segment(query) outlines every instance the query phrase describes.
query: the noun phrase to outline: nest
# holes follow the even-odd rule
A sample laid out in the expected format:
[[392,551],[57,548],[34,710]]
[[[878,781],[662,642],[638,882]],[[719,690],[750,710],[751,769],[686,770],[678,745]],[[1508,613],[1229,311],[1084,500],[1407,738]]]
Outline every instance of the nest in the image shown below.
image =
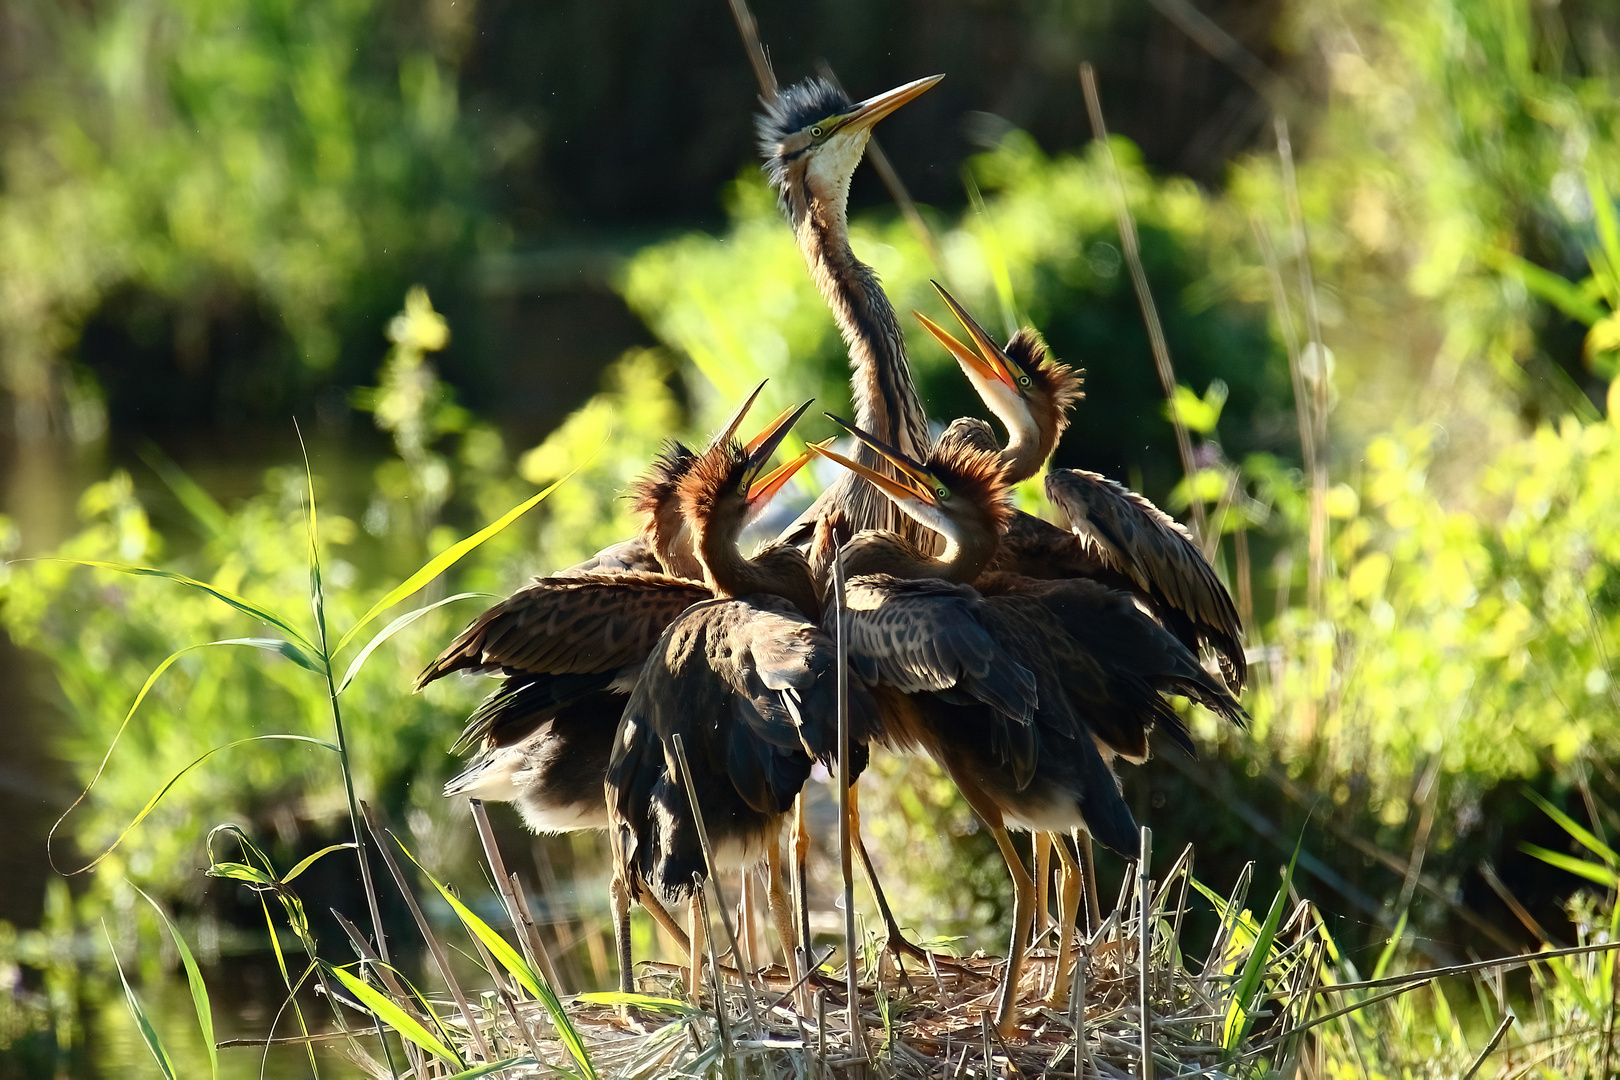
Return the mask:
[[[1127,889],[1095,933],[1077,936],[1075,976],[1067,1005],[1050,1005],[1058,963],[1054,949],[1031,950],[1018,990],[1017,1027],[1004,1038],[992,1025],[1006,963],[995,957],[904,962],[869,939],[858,961],[858,1008],[850,1014],[844,970],[821,966],[808,979],[808,1012],[795,1009],[795,988],[780,965],[743,976],[721,957],[720,979],[711,965],[701,1002],[684,1001],[684,969],[666,964],[641,964],[638,995],[584,994],[567,1001],[566,1013],[598,1076],[637,1080],[671,1076],[831,1077],[877,1075],[895,1078],[1041,1076],[1122,1077],[1239,1076],[1281,1064],[1297,1055],[1324,967],[1312,908],[1302,902],[1273,935],[1262,932],[1242,909],[1247,871],[1230,899],[1212,898],[1223,919],[1204,961],[1190,971],[1180,932],[1191,877],[1189,850],[1162,885]],[[517,1056],[532,1047],[542,1054],[500,1074],[516,1078],[578,1068],[570,1050],[537,1002],[489,1016],[496,1042]],[[1250,965],[1259,941],[1267,942],[1259,965]],[[1143,1069],[1144,1040],[1152,1069]]]

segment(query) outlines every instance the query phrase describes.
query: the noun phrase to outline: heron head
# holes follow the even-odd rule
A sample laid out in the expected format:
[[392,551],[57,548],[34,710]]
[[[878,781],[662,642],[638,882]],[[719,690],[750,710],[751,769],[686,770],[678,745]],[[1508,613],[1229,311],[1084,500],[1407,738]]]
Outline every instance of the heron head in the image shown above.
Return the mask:
[[765,105],[765,111],[756,118],[756,128],[767,174],[785,209],[796,223],[814,202],[842,210],[847,198],[849,183],[876,123],[938,82],[943,74],[912,81],[885,93],[854,104],[827,79],[813,78],[783,89]]
[[1029,326],[1018,330],[1003,349],[937,281],[934,286],[974,343],[971,349],[919,311],[913,314],[955,359],[988,408],[1003,422],[1014,442],[1030,448],[1036,470],[1050,456],[1069,421],[1069,412],[1074,402],[1082,396],[1080,373],[1052,357],[1040,334]]

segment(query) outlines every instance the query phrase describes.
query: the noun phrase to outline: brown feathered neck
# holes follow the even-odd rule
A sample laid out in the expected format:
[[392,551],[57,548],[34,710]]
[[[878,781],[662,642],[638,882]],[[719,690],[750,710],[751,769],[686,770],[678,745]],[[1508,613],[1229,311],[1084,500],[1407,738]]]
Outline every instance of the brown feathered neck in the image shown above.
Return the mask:
[[807,618],[819,618],[819,604],[805,557],[799,552],[774,545],[761,549],[753,559],[743,557],[737,545],[748,515],[748,486],[751,468],[748,454],[740,443],[731,441],[698,454],[679,484],[681,510],[693,534],[695,551],[705,583],[717,597],[739,597],[756,594],[770,594],[790,600]]
[[1015,424],[1011,419],[1003,417],[1009,428],[1009,443],[1002,455],[1008,466],[1012,483],[1038,474],[1054,451],[1070,421],[1070,412],[1075,402],[1083,397],[1083,373],[1053,357],[1039,332],[1028,326],[1018,330],[1003,350],[1012,361],[1015,374],[1027,375],[1032,385],[1020,392],[1020,400],[1027,416],[1023,423]]

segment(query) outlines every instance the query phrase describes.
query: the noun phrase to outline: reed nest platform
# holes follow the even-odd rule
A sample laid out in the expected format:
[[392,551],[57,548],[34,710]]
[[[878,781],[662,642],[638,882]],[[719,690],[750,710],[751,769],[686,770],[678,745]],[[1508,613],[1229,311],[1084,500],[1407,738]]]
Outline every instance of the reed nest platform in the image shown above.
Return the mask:
[[[1300,902],[1286,920],[1275,903],[1269,929],[1243,910],[1249,872],[1229,898],[1213,898],[1222,918],[1214,940],[1191,959],[1183,947],[1181,925],[1191,883],[1190,858],[1184,855],[1164,885],[1131,881],[1099,928],[1076,945],[1076,974],[1066,1008],[1048,1005],[1058,963],[1053,949],[1034,950],[1019,989],[1018,1028],[1003,1039],[991,1025],[1005,961],[981,955],[923,965],[908,958],[902,963],[874,942],[857,959],[859,1001],[852,1017],[842,967],[823,966],[809,978],[813,1007],[807,1016],[794,1009],[794,989],[780,965],[754,972],[746,979],[722,957],[719,981],[711,965],[707,990],[696,1004],[684,999],[682,968],[657,962],[638,965],[638,995],[582,994],[566,1001],[566,1013],[598,1076],[638,1080],[669,1076],[803,1078],[854,1077],[1152,1077],[1260,1075],[1293,1059],[1323,1010],[1317,994],[1327,973],[1318,922],[1309,902]],[[498,1074],[516,1078],[578,1069],[570,1051],[538,1002],[488,1015],[496,1051],[528,1058]],[[1151,1068],[1143,1067],[1144,1015]]]

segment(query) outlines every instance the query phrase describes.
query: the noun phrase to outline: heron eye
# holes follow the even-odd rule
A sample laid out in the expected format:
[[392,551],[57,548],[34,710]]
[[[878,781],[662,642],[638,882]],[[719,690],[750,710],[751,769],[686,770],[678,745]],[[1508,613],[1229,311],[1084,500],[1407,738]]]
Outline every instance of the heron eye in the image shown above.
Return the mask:
[[937,495],[941,501],[947,500],[950,496],[950,493],[948,489],[943,487],[936,488]]
[[1027,387],[1031,385],[1031,379],[1026,375],[1021,375],[1018,380],[1020,386]]
[[819,139],[823,137],[824,133],[823,128],[819,125],[815,125],[810,128],[810,135],[814,138]]

